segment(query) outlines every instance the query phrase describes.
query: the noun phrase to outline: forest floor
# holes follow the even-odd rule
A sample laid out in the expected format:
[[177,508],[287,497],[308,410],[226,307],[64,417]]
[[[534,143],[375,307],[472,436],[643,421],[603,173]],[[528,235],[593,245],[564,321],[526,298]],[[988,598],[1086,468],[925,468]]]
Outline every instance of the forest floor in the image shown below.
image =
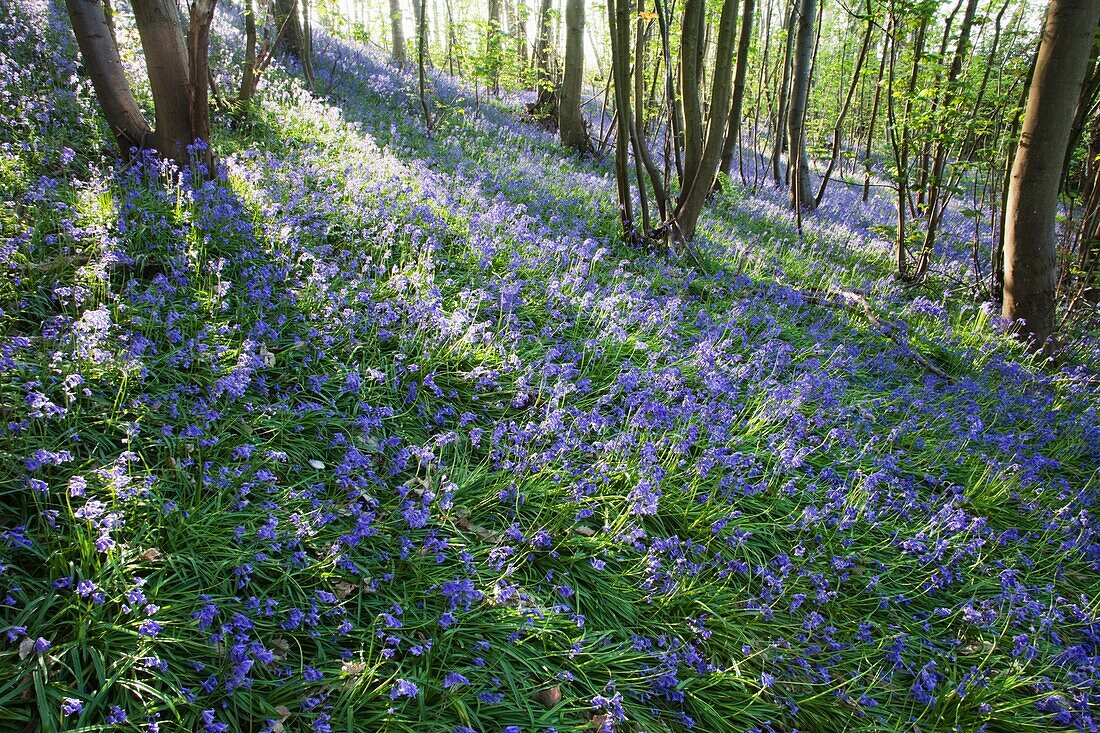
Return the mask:
[[[217,123],[218,177],[210,182],[152,161],[117,166],[61,12],[41,0],[15,0],[0,21],[0,194],[0,555],[0,729],[7,731],[583,731],[1093,731],[1100,698],[1100,538],[1091,512],[1100,484],[1100,420],[1091,368],[1037,366],[995,329],[981,304],[941,296],[954,277],[949,263],[921,294],[901,289],[873,229],[872,212],[847,206],[809,218],[803,241],[778,202],[733,191],[717,199],[703,223],[700,264],[620,246],[612,181],[606,168],[564,154],[553,138],[440,79],[434,133],[425,133],[412,81],[353,43],[319,40],[315,92],[282,67],[270,72],[248,124]],[[215,69],[239,69],[240,30],[226,14],[215,27]],[[133,34],[120,13],[120,35],[133,53]]]

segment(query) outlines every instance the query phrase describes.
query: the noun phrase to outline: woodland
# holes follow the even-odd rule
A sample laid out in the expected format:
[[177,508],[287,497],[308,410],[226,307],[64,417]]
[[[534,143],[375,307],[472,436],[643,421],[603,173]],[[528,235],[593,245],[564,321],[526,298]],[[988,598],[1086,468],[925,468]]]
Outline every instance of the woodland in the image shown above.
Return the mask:
[[136,0],[0,0],[0,532],[0,732],[114,732],[747,733],[1096,731],[1100,725],[1100,531],[1092,517],[1100,470],[1100,0]]

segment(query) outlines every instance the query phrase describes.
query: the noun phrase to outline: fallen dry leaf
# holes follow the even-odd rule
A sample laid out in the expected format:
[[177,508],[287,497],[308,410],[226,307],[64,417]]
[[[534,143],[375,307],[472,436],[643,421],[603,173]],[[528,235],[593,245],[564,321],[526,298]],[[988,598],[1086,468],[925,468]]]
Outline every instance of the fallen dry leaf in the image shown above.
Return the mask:
[[559,686],[554,686],[536,692],[533,696],[534,701],[548,708],[552,708],[561,701],[562,695]]

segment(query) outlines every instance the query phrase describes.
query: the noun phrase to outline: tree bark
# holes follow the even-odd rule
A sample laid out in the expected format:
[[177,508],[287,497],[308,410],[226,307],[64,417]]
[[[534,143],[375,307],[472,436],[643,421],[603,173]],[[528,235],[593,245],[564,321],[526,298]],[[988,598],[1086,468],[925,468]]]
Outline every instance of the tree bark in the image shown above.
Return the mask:
[[863,40],[858,53],[850,85],[839,111],[833,130],[832,138],[833,142],[830,161],[821,181],[814,203],[815,208],[821,205],[826,189],[840,153],[842,141],[842,126],[861,79],[864,64],[869,51],[874,25],[871,0],[866,0],[867,24]]
[[692,240],[707,196],[713,188],[718,172],[731,102],[732,71],[737,19],[737,0],[724,0],[720,15],[711,85],[710,104],[712,112],[703,144],[695,166],[690,168],[685,162],[684,187],[679,196],[671,224],[673,241],[685,245]]
[[[189,56],[177,7],[173,0],[134,0],[132,4],[148,71],[155,109],[155,124],[154,141],[156,149],[163,155],[181,164],[188,161],[188,147],[196,140],[196,132],[193,128],[193,100],[196,95],[189,74]],[[205,75],[199,84],[205,88],[207,81]]]
[[792,7],[789,13],[786,28],[785,51],[782,63],[781,79],[778,94],[775,122],[773,126],[773,138],[772,165],[774,181],[777,187],[783,185],[783,179],[781,171],[781,159],[785,146],[786,137],[785,133],[788,110],[791,67],[795,36],[796,8]]
[[796,212],[815,209],[815,201],[810,185],[810,174],[805,142],[804,121],[808,102],[814,42],[814,25],[817,9],[815,0],[799,0],[796,44],[787,127],[789,139],[788,146],[788,165],[790,169],[791,203]]
[[[201,140],[208,145],[197,153],[209,172],[213,163],[213,158],[208,142],[211,136],[209,109],[209,55],[210,27],[213,20],[216,0],[194,0],[190,8],[187,42],[187,50],[189,74],[191,81],[191,128],[190,133],[192,141]],[[202,83],[194,83],[199,79]]]
[[674,77],[674,70],[671,51],[669,15],[664,4],[664,0],[655,0],[654,5],[657,17],[661,39],[661,51],[665,67],[665,78],[667,102],[669,109],[669,122],[671,141],[666,141],[672,150],[678,182],[683,185],[684,170],[682,152],[684,124],[682,114],[682,106],[678,97]]
[[729,175],[734,149],[739,143],[743,102],[746,84],[748,61],[751,45],[755,4],[755,0],[744,0],[739,41],[734,75],[731,108],[727,125],[727,135],[721,155],[720,172]]
[[584,0],[567,0],[566,13],[566,41],[563,78],[558,116],[560,136],[562,144],[581,153],[586,153],[590,149],[586,122],[582,116],[580,102],[584,69],[584,35],[585,15]]
[[433,129],[433,121],[429,104],[426,80],[426,69],[428,45],[427,40],[427,0],[413,0],[414,7],[420,7],[417,16],[417,38],[418,92],[426,129],[430,136]]
[[1100,3],[1095,0],[1050,0],[1041,44],[1025,110],[1021,134],[1013,164],[1008,193],[1005,241],[1005,273],[1003,317],[1017,324],[1015,334],[1035,349],[1048,349],[1055,329],[1056,246],[1055,225],[1062,166],[1090,53],[1100,18]]
[[516,46],[517,59],[521,69],[526,69],[528,65],[528,53],[527,30],[529,12],[526,0],[518,0],[516,11],[516,28],[514,33]]
[[872,160],[874,135],[882,96],[882,84],[891,42],[889,38],[883,38],[882,51],[874,89],[873,99],[869,122],[868,120],[866,143],[863,160],[864,172],[864,179],[862,195],[862,200],[865,204],[869,199],[873,161]]
[[389,0],[391,33],[392,57],[397,66],[403,68],[407,62],[406,45],[403,25],[402,12],[400,0]]
[[623,36],[629,37],[629,25],[625,34],[620,31],[617,4],[629,2],[629,0],[607,0],[609,32],[611,43],[611,61],[615,103],[616,138],[615,151],[615,167],[622,240],[630,245],[639,241],[640,236],[634,221],[629,169],[629,147],[631,118],[629,82],[630,60],[629,41],[624,43]]
[[947,160],[949,129],[953,120],[951,110],[957,91],[958,78],[961,73],[965,57],[969,54],[970,38],[974,18],[979,0],[968,0],[960,30],[959,37],[949,70],[940,106],[943,111],[944,118],[939,127],[931,155],[931,168],[927,172],[926,230],[920,258],[916,269],[918,277],[922,277],[928,268],[938,229],[947,201],[942,199],[942,189]]
[[144,147],[152,131],[133,95],[120,60],[119,53],[109,26],[103,2],[99,0],[65,0],[68,12],[81,55],[107,122],[111,129],[123,157],[129,157],[132,149]]
[[701,56],[704,40],[705,0],[685,0],[682,22],[680,68],[681,103],[683,111],[684,127],[684,162],[685,172],[697,169],[701,158],[704,132],[703,123],[703,103],[700,92]]
[[494,94],[500,94],[500,68],[502,57],[501,50],[501,0],[488,0],[488,23],[486,28],[485,53],[489,69],[490,81]]
[[237,117],[242,118],[247,116],[252,97],[254,93],[256,85],[257,57],[256,47],[257,43],[257,33],[253,0],[245,0],[243,9],[245,22],[246,42],[241,84],[237,102]]
[[304,55],[303,29],[300,16],[298,0],[275,0],[275,19],[277,27],[278,39],[276,45],[280,53],[288,54],[302,61]]
[[542,0],[540,5],[538,29],[534,59],[536,66],[536,100],[528,107],[528,113],[536,119],[557,121],[558,90],[555,71],[552,67],[554,50],[551,34],[551,0]]

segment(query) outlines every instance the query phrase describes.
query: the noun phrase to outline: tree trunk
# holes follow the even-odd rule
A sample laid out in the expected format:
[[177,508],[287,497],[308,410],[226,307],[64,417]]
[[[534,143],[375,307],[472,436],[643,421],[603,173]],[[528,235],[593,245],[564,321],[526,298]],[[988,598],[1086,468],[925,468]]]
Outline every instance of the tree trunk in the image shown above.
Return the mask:
[[98,100],[123,157],[129,157],[132,149],[144,147],[152,131],[133,95],[121,63],[118,50],[108,24],[103,2],[99,0],[67,0],[66,4],[83,62],[91,79]]
[[732,71],[737,19],[737,0],[724,0],[719,21],[710,98],[711,114],[705,140],[694,168],[685,165],[684,189],[680,193],[672,223],[672,236],[674,241],[686,245],[692,239],[707,196],[712,189],[717,176],[731,102]]
[[940,221],[947,202],[941,199],[948,152],[947,145],[951,124],[954,120],[951,113],[957,90],[958,77],[961,73],[965,57],[969,54],[969,41],[978,0],[968,0],[960,30],[960,34],[949,71],[940,107],[943,111],[944,118],[939,127],[931,155],[931,168],[927,172],[926,230],[920,258],[918,262],[916,275],[921,278],[928,268]]
[[243,10],[244,14],[246,37],[246,43],[241,85],[237,101],[237,113],[238,118],[246,117],[256,85],[257,57],[256,47],[257,43],[257,33],[254,8],[252,0],[245,0]]
[[843,123],[861,79],[863,67],[869,50],[873,31],[875,25],[872,9],[871,0],[866,0],[867,25],[862,43],[858,53],[850,85],[839,111],[837,119],[833,129],[833,141],[830,161],[821,181],[814,203],[815,208],[820,206],[840,152],[842,141],[842,129]]
[[703,123],[703,102],[700,91],[701,57],[704,40],[703,36],[706,5],[704,0],[685,0],[682,22],[680,68],[681,101],[684,123],[684,162],[685,172],[697,169],[701,158],[704,132]]
[[288,54],[300,60],[303,58],[303,30],[297,0],[275,0],[275,19],[278,37],[276,44],[279,53]]
[[[188,147],[196,140],[196,132],[193,128],[193,100],[195,93],[190,84],[188,52],[177,7],[173,0],[133,0],[132,5],[146,61],[155,110],[155,124],[154,141],[156,149],[164,156],[182,164],[188,161]],[[207,81],[205,75],[199,84],[205,88]]]
[[755,0],[744,0],[740,33],[733,84],[733,93],[727,128],[727,135],[721,155],[720,172],[729,175],[734,149],[739,142],[743,102],[745,90],[749,55],[751,46]]
[[633,218],[633,211],[629,169],[629,146],[631,117],[629,99],[630,48],[628,40],[624,44],[623,35],[629,40],[629,25],[624,35],[619,28],[617,2],[626,3],[630,0],[608,0],[607,5],[611,55],[612,76],[614,85],[616,132],[615,157],[615,169],[619,206],[621,233],[624,243],[633,244],[640,240],[640,236]]
[[485,53],[489,69],[490,81],[493,93],[499,95],[500,89],[501,41],[501,0],[488,0],[488,23],[486,29],[486,41]]
[[554,50],[551,38],[551,0],[542,0],[539,13],[539,27],[535,50],[536,76],[536,100],[528,107],[528,113],[536,119],[557,121],[558,90],[554,71],[552,67]]
[[[456,65],[458,49],[456,26],[454,19],[451,0],[445,0],[447,45],[446,50],[448,73],[452,76],[456,76]],[[458,73],[461,74],[461,65],[460,62],[457,66]]]
[[212,173],[213,157],[208,143],[211,136],[209,112],[209,53],[210,27],[213,20],[216,0],[194,0],[190,8],[187,41],[188,72],[192,82],[189,86],[191,91],[190,108],[190,137],[192,142],[200,140],[206,143],[206,147],[196,152],[199,158],[207,168],[207,174]]
[[582,116],[580,102],[584,69],[584,35],[585,15],[584,0],[567,0],[566,13],[566,41],[563,78],[558,116],[561,141],[563,145],[583,154],[589,151],[589,142],[586,122]]
[[429,135],[433,132],[433,121],[429,104],[426,80],[427,46],[427,0],[413,0],[414,7],[420,7],[417,16],[417,41],[418,87],[419,97],[426,129]]
[[866,145],[864,151],[864,179],[862,195],[862,200],[865,204],[869,199],[873,161],[872,160],[874,135],[882,96],[882,84],[891,42],[889,38],[883,38],[882,51],[874,89],[873,100],[867,130]]
[[682,114],[682,106],[678,97],[674,77],[674,71],[671,52],[669,13],[663,4],[664,0],[655,0],[654,6],[658,21],[661,38],[661,51],[665,67],[665,78],[667,102],[669,109],[669,123],[671,138],[669,145],[673,152],[678,183],[683,184],[684,171],[682,155],[683,135],[684,124]]
[[782,70],[777,102],[775,121],[773,127],[773,139],[772,164],[774,181],[777,187],[783,185],[783,179],[781,171],[781,159],[785,146],[786,137],[785,133],[788,110],[791,64],[795,37],[796,9],[792,7],[788,16],[786,28],[785,51],[782,63]]
[[309,0],[301,0],[301,11],[302,31],[300,41],[301,53],[299,57],[303,68],[303,73],[308,84],[312,88],[314,84],[314,74],[312,62],[312,30]]
[[[402,12],[400,0],[389,0],[391,33],[392,57],[397,66],[403,68],[407,64],[406,45],[403,24]],[[282,2],[286,0],[278,0]]]
[[790,170],[790,178],[792,207],[797,212],[814,209],[815,201],[810,185],[810,175],[805,143],[804,122],[808,102],[814,41],[814,24],[816,13],[816,0],[799,0],[796,46],[787,124],[789,138],[788,149],[788,166]]
[[1051,0],[1048,7],[1042,40],[1025,110],[1019,143],[1013,165],[1008,193],[1005,241],[1005,273],[1003,317],[1019,324],[1014,333],[1035,349],[1048,348],[1055,326],[1056,237],[1055,226],[1062,166],[1087,65],[1100,16],[1100,3],[1095,0]]
[[517,59],[521,70],[526,70],[528,65],[528,53],[527,30],[529,10],[526,0],[518,0],[516,11],[516,28],[514,33],[516,46]]
[[412,4],[414,24],[416,31],[417,42],[419,43],[419,38],[422,19],[422,9],[420,0],[413,0]]

